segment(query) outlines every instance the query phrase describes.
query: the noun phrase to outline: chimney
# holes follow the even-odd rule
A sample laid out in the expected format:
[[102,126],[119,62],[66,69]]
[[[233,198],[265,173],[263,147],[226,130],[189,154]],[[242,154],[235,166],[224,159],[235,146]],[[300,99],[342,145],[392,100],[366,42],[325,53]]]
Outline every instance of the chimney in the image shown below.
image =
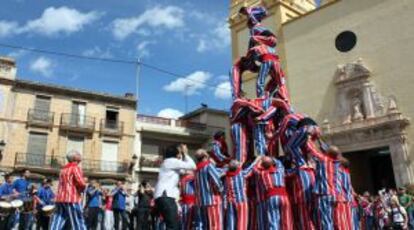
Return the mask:
[[130,99],[135,99],[135,97],[133,93],[128,92],[126,93],[125,93],[124,97]]
[[15,80],[17,70],[15,60],[11,58],[0,56],[0,78],[3,78],[11,80]]

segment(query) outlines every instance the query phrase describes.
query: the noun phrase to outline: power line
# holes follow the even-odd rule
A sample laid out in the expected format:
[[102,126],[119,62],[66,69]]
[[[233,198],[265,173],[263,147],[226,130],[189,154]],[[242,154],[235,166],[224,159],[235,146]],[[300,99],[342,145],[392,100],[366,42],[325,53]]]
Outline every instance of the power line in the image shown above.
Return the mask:
[[[139,65],[146,68],[178,78],[185,78],[186,76],[177,73],[146,63],[142,62],[140,59],[134,60],[130,59],[130,60],[126,59],[112,58],[96,57],[76,54],[56,51],[40,49],[8,44],[0,43],[0,47],[3,47],[7,48],[27,51],[31,52],[42,53],[50,55],[60,56],[70,58],[80,59],[94,61],[98,61],[114,63],[132,65]],[[218,88],[219,89],[227,91],[231,89],[228,88],[217,86],[210,84],[205,83],[205,82],[192,79],[186,79],[187,81],[191,81],[197,83],[210,87],[214,89]]]

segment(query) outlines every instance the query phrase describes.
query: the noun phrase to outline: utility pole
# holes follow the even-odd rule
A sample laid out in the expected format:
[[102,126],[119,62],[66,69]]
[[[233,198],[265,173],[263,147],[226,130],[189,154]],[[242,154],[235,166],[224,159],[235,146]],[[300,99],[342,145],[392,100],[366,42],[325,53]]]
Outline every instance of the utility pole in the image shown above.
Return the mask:
[[[136,78],[136,95],[137,103],[139,103],[140,97],[140,91],[139,89],[140,85],[140,77],[141,67],[141,63],[142,61],[140,56],[137,60]],[[138,106],[137,107],[138,109]]]
[[188,89],[189,85],[187,84],[185,84],[185,94],[184,92],[185,100],[185,113],[189,112],[188,111]]

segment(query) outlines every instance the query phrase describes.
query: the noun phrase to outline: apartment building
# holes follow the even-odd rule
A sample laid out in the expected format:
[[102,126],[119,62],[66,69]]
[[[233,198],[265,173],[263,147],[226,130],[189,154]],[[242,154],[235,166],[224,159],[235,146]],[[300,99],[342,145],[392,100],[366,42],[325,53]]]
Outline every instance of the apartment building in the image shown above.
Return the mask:
[[117,96],[89,91],[23,80],[16,78],[16,64],[13,59],[1,57],[0,62],[0,171],[15,173],[22,169],[30,169],[38,179],[49,176],[57,176],[61,166],[66,163],[65,154],[71,150],[78,150],[83,156],[82,166],[86,176],[92,178],[115,179],[125,179],[129,177],[130,171],[137,159],[134,154],[135,125],[136,115],[136,100],[132,94],[125,94],[125,96]]

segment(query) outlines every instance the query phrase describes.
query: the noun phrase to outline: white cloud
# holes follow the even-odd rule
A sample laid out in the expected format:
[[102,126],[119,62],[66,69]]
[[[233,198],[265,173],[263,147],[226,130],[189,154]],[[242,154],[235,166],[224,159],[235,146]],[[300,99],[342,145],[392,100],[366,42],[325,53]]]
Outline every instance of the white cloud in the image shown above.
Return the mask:
[[197,51],[201,53],[202,52],[213,50],[219,50],[229,46],[230,44],[230,30],[228,24],[226,23],[221,22],[216,25],[216,27],[211,30],[207,35],[203,35],[199,38],[198,42]]
[[201,71],[197,71],[183,78],[179,78],[171,82],[163,87],[164,90],[170,92],[182,92],[183,94],[190,95],[198,94],[199,92],[198,91],[205,88],[206,86],[206,82],[211,78],[211,74],[207,72]]
[[18,26],[18,23],[12,21],[8,21],[0,20],[0,37],[5,37],[13,35],[16,33],[16,30]]
[[121,40],[136,32],[140,33],[143,31],[148,35],[148,30],[142,30],[140,27],[144,26],[152,28],[156,28],[157,30],[164,29],[173,29],[185,26],[184,25],[184,9],[174,6],[168,6],[164,7],[158,6],[153,7],[155,8],[148,9],[140,15],[135,17],[125,18],[120,18],[113,21],[112,26],[112,32],[115,38]]
[[34,60],[30,65],[30,70],[31,70],[36,73],[38,73],[44,76],[45,77],[51,77],[53,73],[54,64],[53,63],[51,60],[42,56]]
[[85,56],[90,57],[107,58],[111,58],[113,57],[112,53],[108,50],[102,50],[100,47],[96,46],[95,47],[88,49],[82,52],[82,55]]
[[224,100],[232,98],[231,97],[231,89],[230,82],[228,81],[224,81],[226,82],[219,83],[215,89],[214,92],[214,96],[219,99],[224,99]]
[[58,8],[52,7],[46,8],[40,18],[28,21],[25,26],[19,29],[19,33],[28,32],[32,32],[48,36],[53,36],[61,34],[69,34],[80,31],[85,26],[93,22],[103,15],[101,13],[94,11],[84,13],[72,8],[64,6]]
[[169,108],[165,108],[158,112],[157,116],[162,117],[176,119],[182,116],[184,114],[180,111],[175,109]]
[[154,41],[143,41],[139,43],[136,48],[137,48],[139,58],[140,57],[148,57],[150,54],[150,52],[148,48],[149,45],[157,43]]

